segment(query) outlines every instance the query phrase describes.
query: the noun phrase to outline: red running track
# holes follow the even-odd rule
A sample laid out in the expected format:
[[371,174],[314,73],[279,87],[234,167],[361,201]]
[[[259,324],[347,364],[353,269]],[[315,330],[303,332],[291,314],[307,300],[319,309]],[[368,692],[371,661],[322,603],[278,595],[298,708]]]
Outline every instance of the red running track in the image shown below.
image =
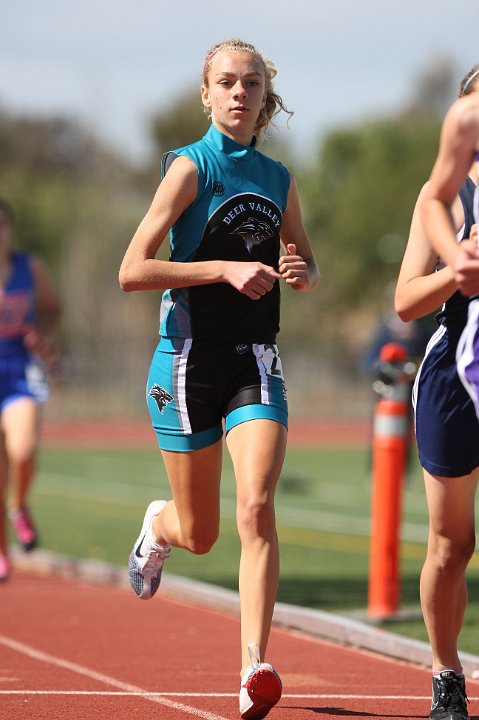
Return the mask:
[[[148,419],[118,420],[110,419],[71,420],[47,419],[42,434],[44,442],[49,445],[62,446],[75,444],[85,447],[121,446],[132,447],[146,447],[157,448],[155,436]],[[296,446],[340,446],[345,444],[363,447],[367,445],[370,439],[370,423],[366,421],[306,421],[292,420],[289,427],[289,442]]]
[[[228,720],[237,718],[239,623],[236,617],[159,595],[147,602],[141,601],[126,589],[27,573],[16,569],[9,582],[0,587],[0,717],[10,720],[152,720],[190,720],[198,717],[207,720]],[[343,717],[403,719],[428,717],[430,675],[426,670],[364,651],[343,647],[276,628],[272,632],[268,660],[276,666],[283,678],[284,694],[277,707],[271,711],[268,720],[315,720]],[[477,684],[470,682],[469,695],[477,695]],[[473,698],[472,709],[479,698]]]

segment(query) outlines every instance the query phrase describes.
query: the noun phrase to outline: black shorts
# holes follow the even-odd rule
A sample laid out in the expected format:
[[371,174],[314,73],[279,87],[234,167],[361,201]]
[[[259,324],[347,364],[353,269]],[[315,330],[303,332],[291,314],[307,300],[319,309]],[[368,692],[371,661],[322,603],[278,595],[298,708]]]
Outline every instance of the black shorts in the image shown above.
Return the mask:
[[183,452],[200,449],[214,443],[222,437],[224,417],[226,431],[245,421],[262,418],[274,420],[287,426],[288,418],[286,391],[278,349],[275,344],[244,344],[216,343],[180,338],[162,338],[153,356],[146,389],[147,403],[160,448],[167,450]]

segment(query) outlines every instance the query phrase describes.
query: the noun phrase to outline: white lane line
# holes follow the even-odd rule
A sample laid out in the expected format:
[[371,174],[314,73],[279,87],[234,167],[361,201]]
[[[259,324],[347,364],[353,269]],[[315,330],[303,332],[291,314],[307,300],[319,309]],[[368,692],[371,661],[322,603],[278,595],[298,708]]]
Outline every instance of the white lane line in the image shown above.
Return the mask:
[[[237,693],[200,693],[188,692],[178,693],[174,692],[120,691],[44,690],[0,690],[0,696],[15,695],[44,695],[67,696],[95,696],[142,697],[149,699],[171,697],[194,698],[235,698]],[[302,699],[321,700],[325,699],[346,700],[379,700],[430,701],[430,695],[422,696],[385,695],[333,694],[305,694],[283,693],[282,699]],[[478,701],[479,697],[468,697],[472,701]],[[219,717],[213,716],[208,714],[208,717]]]
[[149,701],[188,713],[204,720],[228,720],[222,716],[201,710],[197,708],[170,700],[165,697],[154,694],[150,694],[144,689],[134,685],[126,683],[104,674],[95,671],[85,666],[65,660],[43,652],[23,643],[17,641],[4,635],[0,635],[0,644],[29,657],[54,666],[62,668],[116,688],[129,694],[134,694],[143,696]]

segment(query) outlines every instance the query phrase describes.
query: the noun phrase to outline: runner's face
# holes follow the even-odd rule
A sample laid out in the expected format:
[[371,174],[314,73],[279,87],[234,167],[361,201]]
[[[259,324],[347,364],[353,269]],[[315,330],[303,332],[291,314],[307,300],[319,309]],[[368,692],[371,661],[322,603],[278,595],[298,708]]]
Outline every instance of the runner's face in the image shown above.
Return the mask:
[[211,111],[213,124],[223,133],[243,144],[249,145],[252,139],[257,118],[265,102],[265,84],[264,71],[260,60],[250,53],[243,51],[220,51],[213,58],[208,73],[208,87],[202,86],[202,98],[204,106]]

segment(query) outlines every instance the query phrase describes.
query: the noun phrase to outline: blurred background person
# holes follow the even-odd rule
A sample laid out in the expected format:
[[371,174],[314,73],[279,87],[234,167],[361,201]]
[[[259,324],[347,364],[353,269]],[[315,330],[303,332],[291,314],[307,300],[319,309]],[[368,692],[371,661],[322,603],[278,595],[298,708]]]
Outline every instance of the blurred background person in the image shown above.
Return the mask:
[[15,534],[22,548],[27,551],[32,550],[38,542],[37,532],[27,505],[28,495],[32,485],[40,434],[41,406],[48,399],[50,391],[45,370],[53,364],[55,356],[54,339],[61,312],[60,303],[45,265],[39,258],[13,249],[13,232],[14,218],[12,208],[6,200],[0,198],[0,580],[7,580],[11,565],[8,548],[7,519],[7,494],[9,490],[8,512]]
[[[383,312],[373,333],[360,358],[360,367],[362,374],[370,379],[375,401],[388,395],[394,385],[400,382],[407,382],[409,397],[411,397],[416,370],[423,358],[428,341],[434,328],[433,319],[429,316],[416,318],[408,322],[401,319],[395,311],[394,306],[394,284],[389,284],[386,289]],[[408,419],[408,442],[406,468],[409,475],[413,469],[414,429],[413,424],[413,413],[411,404]],[[384,361],[382,350],[395,345],[404,349],[405,360]],[[372,448],[370,444],[368,459],[368,470],[372,468]],[[374,409],[371,424],[371,443],[373,435]]]
[[429,338],[435,326],[430,316],[420,317],[407,321],[402,320],[394,310],[394,284],[390,283],[385,291],[384,308],[379,321],[360,359],[361,371],[372,379],[377,377],[380,364],[380,352],[384,345],[394,342],[404,347],[409,360],[418,364],[422,360]]

